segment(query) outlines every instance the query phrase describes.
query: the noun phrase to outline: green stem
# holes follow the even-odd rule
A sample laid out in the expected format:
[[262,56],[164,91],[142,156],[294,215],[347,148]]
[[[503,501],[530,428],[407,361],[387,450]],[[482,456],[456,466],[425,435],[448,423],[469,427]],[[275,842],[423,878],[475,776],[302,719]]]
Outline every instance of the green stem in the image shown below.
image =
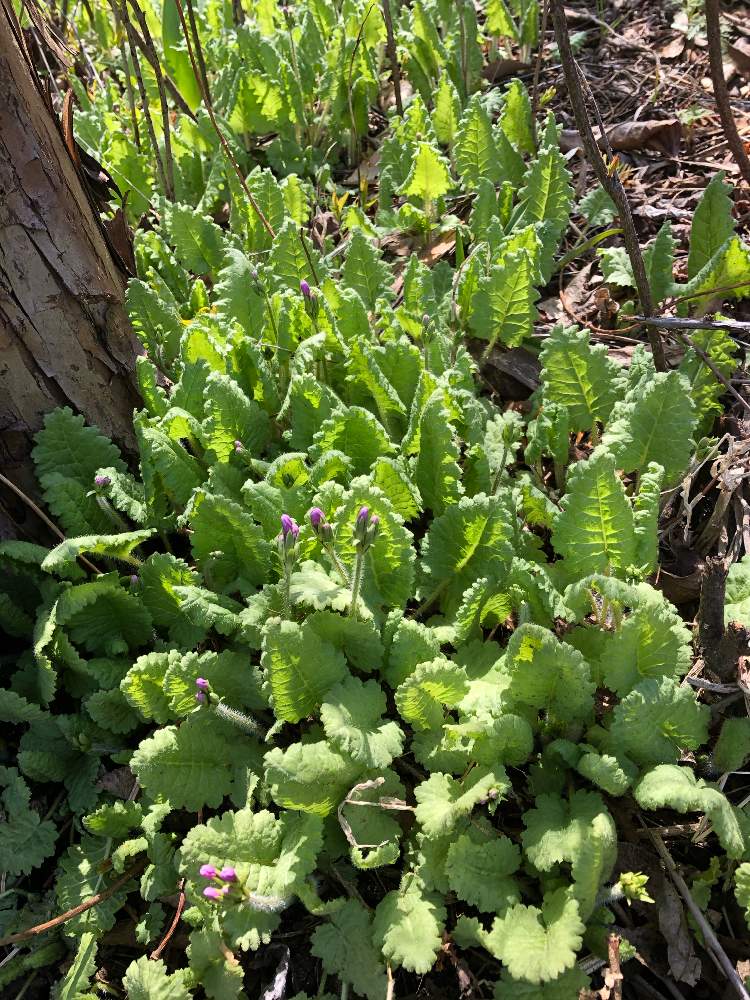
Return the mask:
[[283,617],[290,621],[292,616],[291,593],[291,573],[290,568],[284,565],[282,596],[283,598]]
[[417,617],[425,612],[441,594],[448,582],[448,580],[444,580],[434,589],[412,614],[412,617]]
[[553,273],[558,273],[574,261],[581,255],[596,246],[604,240],[608,238],[622,233],[622,229],[618,228],[610,228],[580,242],[575,246],[558,261],[556,265]]
[[351,603],[349,616],[356,620],[357,616],[357,607],[362,579],[364,563],[364,554],[358,550],[356,555],[351,587]]
[[491,495],[495,495],[498,489],[503,471],[504,472],[509,450],[507,446],[504,446],[504,448],[500,464],[493,478],[491,488]]
[[332,546],[325,548],[325,550],[332,562],[342,581],[345,586],[351,586],[351,580],[345,568],[337,554],[334,547]]
[[268,294],[265,288],[263,288],[263,293],[266,304],[268,314],[274,334],[274,338],[277,346],[279,345],[279,335],[270,299]]
[[553,461],[554,471],[557,488],[560,493],[565,489],[565,465],[557,461]]

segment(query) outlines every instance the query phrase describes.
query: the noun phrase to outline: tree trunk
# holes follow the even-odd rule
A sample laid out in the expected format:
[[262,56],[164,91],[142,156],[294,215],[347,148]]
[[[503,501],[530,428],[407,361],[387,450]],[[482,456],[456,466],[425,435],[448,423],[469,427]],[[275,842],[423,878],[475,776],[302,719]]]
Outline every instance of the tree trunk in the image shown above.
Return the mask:
[[[138,347],[130,331],[124,307],[124,278],[113,261],[73,163],[14,32],[6,6],[0,2],[0,466],[4,475],[29,495],[38,496],[30,456],[34,433],[41,427],[44,414],[57,406],[68,405],[128,450],[133,449],[132,411],[138,400],[133,366]],[[38,534],[37,518],[4,484],[0,483],[0,537]]]

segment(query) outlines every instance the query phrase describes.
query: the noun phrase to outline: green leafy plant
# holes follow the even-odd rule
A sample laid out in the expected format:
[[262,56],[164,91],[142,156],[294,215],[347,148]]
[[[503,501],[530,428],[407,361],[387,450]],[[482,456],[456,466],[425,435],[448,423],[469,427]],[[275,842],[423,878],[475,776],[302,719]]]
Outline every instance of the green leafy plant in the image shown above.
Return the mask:
[[[658,374],[643,347],[622,370],[580,328],[556,326],[541,348],[539,386],[524,412],[482,395],[469,340],[484,350],[531,344],[538,298],[552,274],[572,209],[572,190],[554,116],[535,124],[524,85],[513,80],[495,106],[480,89],[483,33],[526,47],[536,43],[537,4],[489,2],[479,25],[472,3],[402,5],[395,38],[415,94],[402,116],[393,116],[380,146],[378,199],[347,208],[330,171],[358,149],[379,91],[386,28],[362,1],[311,0],[290,10],[259,2],[241,25],[213,2],[199,12],[215,103],[243,182],[227,160],[188,69],[171,2],[161,10],[161,53],[192,114],[177,115],[172,137],[176,198],[158,194],[150,154],[94,127],[117,119],[112,81],[83,101],[79,130],[125,181],[132,218],[153,204],[151,224],[136,235],[137,276],[128,284],[128,312],[146,351],[136,365],[143,405],[133,418],[137,453],[130,457],[67,408],[47,415],[33,454],[44,502],[66,538],[50,550],[22,541],[1,543],[0,624],[12,643],[0,696],[0,715],[18,742],[17,766],[2,768],[2,870],[22,877],[59,851],[54,892],[57,909],[74,911],[51,950],[24,951],[0,971],[14,974],[69,953],[57,994],[94,997],[98,950],[126,906],[142,949],[168,933],[165,913],[177,893],[188,940],[178,963],[138,956],[120,970],[122,986],[131,998],[245,997],[244,958],[275,940],[288,915],[310,932],[310,950],[339,993],[381,1000],[391,977],[429,974],[444,946],[482,950],[502,966],[494,996],[573,996],[591,982],[578,963],[584,952],[605,956],[612,901],[650,901],[642,874],[617,872],[616,798],[707,817],[715,841],[734,862],[737,899],[748,906],[747,818],[716,784],[696,777],[687,761],[709,742],[709,711],[681,681],[691,667],[691,636],[674,607],[654,585],[661,492],[678,486],[719,407],[720,385],[690,352],[675,371]],[[748,253],[734,231],[726,188],[720,177],[709,186],[694,221],[686,283],[673,282],[673,239],[665,227],[646,256],[657,299],[703,292],[744,276]],[[737,770],[749,752],[745,719],[725,722],[714,754],[721,769]],[[14,887],[2,913],[3,934],[22,931],[42,919]],[[335,198],[342,232],[310,240],[308,222]],[[730,574],[728,615],[746,615],[747,573],[742,563]],[[606,279],[625,286],[632,280],[623,254],[609,249],[600,256]],[[731,346],[719,337],[701,342],[722,372],[734,369]],[[394,232],[416,248],[402,270],[381,245]],[[34,809],[32,789],[53,782],[60,790],[47,816]],[[584,210],[592,224],[611,222],[610,205],[595,191]],[[455,256],[427,266],[436,237],[455,240]],[[473,201],[462,218],[456,195]]]

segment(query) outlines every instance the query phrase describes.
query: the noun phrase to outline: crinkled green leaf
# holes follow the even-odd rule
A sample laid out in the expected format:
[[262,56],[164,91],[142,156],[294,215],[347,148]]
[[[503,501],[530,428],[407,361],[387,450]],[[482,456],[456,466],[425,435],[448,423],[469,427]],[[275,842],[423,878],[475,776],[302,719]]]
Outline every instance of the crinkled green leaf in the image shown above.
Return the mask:
[[446,915],[446,911],[439,895],[427,890],[416,877],[407,875],[401,888],[388,893],[380,901],[375,912],[373,922],[373,940],[388,961],[409,971],[419,974],[427,974],[432,967],[441,944]]
[[676,762],[681,750],[696,749],[707,740],[709,707],[697,703],[692,688],[679,686],[669,677],[642,681],[615,707],[610,730],[615,747],[641,765],[653,765],[661,763]]
[[459,944],[481,944],[496,958],[506,966],[509,976],[533,984],[547,983],[573,968],[585,927],[579,915],[579,904],[563,887],[546,896],[541,908],[519,904],[508,908],[503,916],[496,918],[489,933],[473,918],[461,917],[454,935]]
[[393,758],[401,754],[404,737],[397,723],[383,719],[386,709],[386,698],[376,681],[371,680],[364,682],[350,676],[327,692],[326,699],[321,707],[321,719],[327,737],[339,750],[367,767],[378,769],[386,767]]
[[333,645],[321,639],[317,632],[306,623],[300,624],[273,618],[265,628],[261,662],[271,693],[274,713],[278,719],[290,722],[297,722],[317,710],[329,690],[342,680],[346,673],[345,657]]
[[651,809],[671,808],[681,813],[696,811],[704,813],[711,822],[722,846],[730,858],[742,858],[745,848],[745,842],[741,826],[731,804],[724,793],[697,778],[691,769],[670,764],[661,764],[646,773],[634,787],[634,797],[642,808]]
[[354,899],[348,899],[341,908],[330,915],[329,922],[318,925],[312,936],[312,953],[322,961],[323,967],[328,974],[337,976],[343,981],[351,983],[355,991],[370,1000],[382,1000],[387,986],[385,968],[373,942],[372,919],[363,905]]
[[475,768],[462,783],[449,775],[437,772],[415,788],[414,793],[417,802],[416,819],[425,834],[429,837],[443,836],[452,832],[462,819],[469,816],[476,805],[489,799],[495,801],[504,797],[510,788],[504,769],[500,767],[490,771]]
[[448,849],[446,864],[446,873],[452,890],[463,900],[483,912],[493,913],[502,912],[506,907],[520,902],[520,895],[516,880],[512,877],[520,865],[520,849],[504,834],[476,844],[467,834],[462,834],[453,841]]

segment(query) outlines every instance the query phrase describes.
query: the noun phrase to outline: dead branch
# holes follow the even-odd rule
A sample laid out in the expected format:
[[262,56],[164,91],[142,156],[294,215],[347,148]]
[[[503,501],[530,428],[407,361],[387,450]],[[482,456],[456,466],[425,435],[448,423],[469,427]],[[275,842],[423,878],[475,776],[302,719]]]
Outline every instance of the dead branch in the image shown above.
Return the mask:
[[635,316],[635,320],[668,330],[693,330],[697,331],[706,329],[715,330],[725,330],[745,333],[750,331],[750,322],[730,319],[722,320],[714,320],[694,319],[678,317],[649,317]]
[[184,888],[184,878],[179,885],[179,896],[173,919],[167,931],[159,944],[151,953],[149,958],[153,960],[160,958],[161,954],[172,937],[177,927],[185,905],[186,899]]
[[391,74],[393,83],[396,108],[400,117],[404,116],[401,88],[401,77],[390,7],[390,0],[381,0],[383,16],[386,29],[386,49],[391,68]]
[[111,897],[119,889],[142,870],[146,863],[143,859],[130,869],[119,879],[106,889],[98,893],[57,917],[20,932],[0,938],[0,947],[13,944],[30,939],[59,926]]
[[723,69],[722,44],[720,25],[720,0],[706,0],[704,4],[710,66],[710,71],[717,108],[721,121],[723,130],[733,156],[746,183],[750,184],[750,162],[732,112]]
[[[643,314],[650,317],[654,311],[649,282],[645,266],[626,193],[616,170],[609,171],[600,152],[589,118],[582,87],[586,84],[573,55],[567,25],[563,0],[551,0],[550,8],[566,84],[577,127],[582,139],[587,158],[599,181],[616,205],[623,230],[623,237],[632,268]],[[654,325],[645,324],[653,354],[655,367],[659,371],[667,371],[667,366],[661,336]],[[606,143],[606,130],[600,121],[602,136]],[[589,92],[589,98],[597,116],[596,106]],[[608,157],[613,158],[612,149],[606,148]]]
[[660,856],[671,879],[701,931],[708,951],[715,963],[724,974],[738,996],[744,1000],[750,1000],[750,996],[734,966],[721,945],[714,931],[702,911],[693,898],[671,855],[659,834],[649,830],[649,835],[655,848]]

